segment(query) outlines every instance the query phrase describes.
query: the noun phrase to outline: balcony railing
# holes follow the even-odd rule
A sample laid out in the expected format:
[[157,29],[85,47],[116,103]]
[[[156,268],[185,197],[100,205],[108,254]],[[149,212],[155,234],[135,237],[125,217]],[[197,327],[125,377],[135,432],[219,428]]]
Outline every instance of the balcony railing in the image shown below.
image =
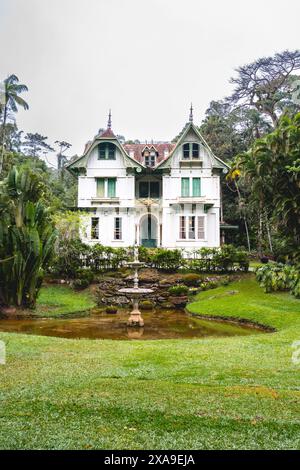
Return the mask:
[[120,198],[118,197],[98,197],[96,196],[91,198],[91,203],[103,204],[117,204],[120,202]]

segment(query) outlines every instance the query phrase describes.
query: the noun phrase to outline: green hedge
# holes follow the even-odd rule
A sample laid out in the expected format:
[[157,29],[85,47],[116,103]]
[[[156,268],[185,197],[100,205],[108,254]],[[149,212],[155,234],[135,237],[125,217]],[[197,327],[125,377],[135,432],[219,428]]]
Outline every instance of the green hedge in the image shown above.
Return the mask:
[[[155,268],[162,271],[175,272],[182,269],[196,273],[206,272],[207,273],[225,273],[239,270],[248,271],[249,261],[247,253],[236,248],[230,245],[226,245],[219,249],[215,248],[204,248],[194,251],[192,260],[184,257],[184,250],[176,249],[172,250],[160,248],[153,248],[139,247],[139,259],[149,267]],[[107,247],[100,244],[96,244],[92,246],[86,245],[79,240],[64,240],[59,242],[56,248],[56,255],[51,267],[52,274],[69,278],[76,278],[78,272],[84,268],[88,268],[96,273],[119,269],[125,265],[129,261],[133,259],[133,247],[123,248],[119,248]]]
[[249,260],[248,253],[242,250],[240,250],[231,245],[224,245],[220,248],[202,248],[194,252],[195,258],[187,263],[187,266],[192,270],[196,272],[205,272],[226,273],[234,271],[248,271],[249,265]]

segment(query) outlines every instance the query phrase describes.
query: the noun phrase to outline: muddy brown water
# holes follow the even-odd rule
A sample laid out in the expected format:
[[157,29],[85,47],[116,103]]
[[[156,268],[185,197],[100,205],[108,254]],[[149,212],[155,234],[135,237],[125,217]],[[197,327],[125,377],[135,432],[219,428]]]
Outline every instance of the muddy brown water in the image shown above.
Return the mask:
[[263,330],[249,326],[219,321],[204,320],[190,315],[184,311],[178,310],[156,310],[142,312],[145,323],[143,328],[127,327],[126,322],[129,314],[128,310],[121,310],[116,314],[108,314],[95,308],[88,316],[77,318],[13,319],[6,319],[0,320],[0,331],[75,339],[79,338],[122,340],[137,339],[144,340],[167,339],[182,339],[212,337],[243,336],[263,333]]

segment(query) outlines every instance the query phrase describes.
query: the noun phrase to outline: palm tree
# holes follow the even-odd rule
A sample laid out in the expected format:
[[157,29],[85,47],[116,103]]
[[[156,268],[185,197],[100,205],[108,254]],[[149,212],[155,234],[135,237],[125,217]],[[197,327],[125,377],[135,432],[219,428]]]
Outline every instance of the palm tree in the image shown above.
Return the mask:
[[19,79],[16,75],[12,74],[4,80],[3,95],[3,103],[1,109],[1,115],[3,111],[3,119],[2,123],[3,129],[1,146],[0,165],[0,173],[1,175],[3,164],[4,151],[5,139],[5,128],[9,109],[10,111],[17,112],[18,110],[18,106],[22,106],[26,111],[29,107],[26,101],[18,95],[21,93],[28,90],[27,86],[19,83]]

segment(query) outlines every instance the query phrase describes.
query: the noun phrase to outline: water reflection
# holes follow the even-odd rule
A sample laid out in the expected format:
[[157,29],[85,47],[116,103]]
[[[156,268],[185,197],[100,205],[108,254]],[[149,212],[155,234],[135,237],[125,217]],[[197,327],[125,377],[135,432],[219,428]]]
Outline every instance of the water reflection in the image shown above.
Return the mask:
[[127,340],[196,338],[230,336],[256,334],[262,333],[262,331],[248,326],[199,319],[179,310],[156,310],[143,312],[145,323],[144,328],[127,327],[128,310],[121,310],[116,314],[111,315],[99,310],[94,310],[91,315],[79,318],[57,319],[48,319],[0,320],[0,331],[21,333],[68,338],[110,339]]

